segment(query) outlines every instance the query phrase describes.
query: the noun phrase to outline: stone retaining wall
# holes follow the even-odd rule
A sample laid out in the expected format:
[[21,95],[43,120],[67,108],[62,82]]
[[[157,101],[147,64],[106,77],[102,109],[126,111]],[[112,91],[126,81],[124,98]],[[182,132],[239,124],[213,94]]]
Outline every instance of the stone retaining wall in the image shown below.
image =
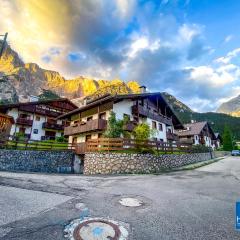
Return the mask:
[[138,154],[116,153],[86,153],[84,159],[84,174],[109,174],[132,173],[154,173],[162,171],[164,169],[169,169],[189,164],[208,160],[212,158],[211,153],[205,153],[183,154],[173,154],[157,156],[150,154]]
[[74,153],[70,151],[41,151],[25,150],[27,151],[19,150],[6,150],[0,149],[0,171],[16,171],[39,172],[49,172],[53,173],[62,172],[72,172],[73,168],[73,163]]

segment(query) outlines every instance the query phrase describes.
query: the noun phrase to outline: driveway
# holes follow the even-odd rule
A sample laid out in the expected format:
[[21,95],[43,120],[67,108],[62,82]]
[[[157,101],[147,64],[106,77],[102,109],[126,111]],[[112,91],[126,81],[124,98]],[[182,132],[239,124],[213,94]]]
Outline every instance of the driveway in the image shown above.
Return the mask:
[[[178,240],[212,239],[231,240],[240,239],[240,233],[235,230],[234,221],[236,200],[240,201],[240,187],[239,183],[240,163],[240,158],[234,157],[228,157],[220,161],[196,170],[178,172],[156,175],[95,176],[57,175],[16,173],[0,172],[0,239],[36,240],[53,239],[64,239],[63,232],[64,227],[72,220],[82,216],[82,210],[77,206],[84,204],[92,217],[110,218],[126,225],[129,232],[129,239]],[[137,207],[128,207],[121,205],[118,201],[125,197],[137,199],[143,204]]]

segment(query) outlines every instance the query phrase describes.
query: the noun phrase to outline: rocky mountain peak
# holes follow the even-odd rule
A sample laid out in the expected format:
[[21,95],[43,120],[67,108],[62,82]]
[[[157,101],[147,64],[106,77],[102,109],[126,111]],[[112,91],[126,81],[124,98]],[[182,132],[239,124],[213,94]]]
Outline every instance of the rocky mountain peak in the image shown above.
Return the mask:
[[[133,81],[126,83],[119,79],[110,80],[97,80],[81,76],[75,77],[77,78],[67,80],[57,72],[41,68],[38,64],[34,63],[24,63],[16,52],[8,45],[5,50],[3,56],[0,61],[0,73],[3,75],[7,75],[7,81],[0,82],[0,88],[2,91],[0,94],[0,100],[5,101],[11,95],[10,99],[15,102],[18,96],[20,101],[26,101],[30,95],[34,95],[38,96],[42,93],[43,89],[52,91],[56,94],[62,97],[66,97],[72,99],[76,98],[80,98],[84,96],[93,94],[99,90],[100,92],[109,91],[112,87],[112,92],[115,87],[116,89],[116,84],[121,84],[121,92],[124,93],[139,92],[139,85],[137,82]],[[7,83],[9,85],[7,93],[3,93]],[[107,90],[102,90],[100,89],[107,87]]]

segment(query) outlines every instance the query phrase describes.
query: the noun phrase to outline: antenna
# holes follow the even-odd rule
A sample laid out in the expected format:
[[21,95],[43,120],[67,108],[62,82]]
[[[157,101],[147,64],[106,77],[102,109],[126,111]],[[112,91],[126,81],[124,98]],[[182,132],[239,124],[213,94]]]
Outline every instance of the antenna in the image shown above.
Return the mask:
[[0,36],[4,36],[1,48],[0,49],[0,60],[3,54],[4,47],[5,47],[8,34],[9,33],[5,33],[5,35],[0,35]]

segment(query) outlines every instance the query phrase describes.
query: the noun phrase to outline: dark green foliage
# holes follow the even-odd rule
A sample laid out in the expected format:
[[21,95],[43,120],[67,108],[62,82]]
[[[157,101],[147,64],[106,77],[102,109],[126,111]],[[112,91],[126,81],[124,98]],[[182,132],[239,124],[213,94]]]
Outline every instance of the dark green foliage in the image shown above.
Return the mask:
[[223,139],[223,150],[228,151],[234,150],[233,149],[233,147],[232,134],[230,129],[226,124],[224,128]]
[[188,123],[192,120],[201,121],[208,121],[212,128],[214,132],[217,132],[223,135],[224,128],[225,124],[227,124],[232,132],[233,134],[233,138],[237,140],[240,140],[240,117],[233,117],[229,115],[220,113],[209,112],[205,113],[200,113],[192,112],[194,113],[186,112],[176,112],[180,120],[184,123]]
[[67,142],[67,139],[63,136],[58,137],[56,138],[56,142],[63,143],[63,142]]
[[177,116],[178,116],[182,123],[188,123],[192,121],[190,120],[201,121],[208,121],[214,131],[220,133],[222,136],[223,134],[225,124],[227,124],[232,132],[233,134],[233,138],[237,140],[240,140],[240,117],[233,117],[229,115],[220,113],[210,112],[204,113],[200,113],[194,112],[183,103],[178,100],[173,96],[169,94],[165,93],[164,92],[164,96],[166,100],[171,106]]
[[46,90],[44,89],[41,91],[43,91],[38,97],[40,98],[38,99],[45,100],[58,99],[60,98],[57,94],[50,90]]
[[192,147],[192,151],[190,152],[195,153],[200,153],[209,152],[212,150],[210,148],[204,145],[193,145]]
[[121,137],[121,136],[123,133],[123,120],[117,120],[116,118],[116,114],[113,112],[112,111],[108,120],[108,124],[106,132],[104,133],[104,137],[111,138],[117,138]]
[[13,100],[5,99],[1,100],[0,101],[0,105],[3,105],[15,103]]

